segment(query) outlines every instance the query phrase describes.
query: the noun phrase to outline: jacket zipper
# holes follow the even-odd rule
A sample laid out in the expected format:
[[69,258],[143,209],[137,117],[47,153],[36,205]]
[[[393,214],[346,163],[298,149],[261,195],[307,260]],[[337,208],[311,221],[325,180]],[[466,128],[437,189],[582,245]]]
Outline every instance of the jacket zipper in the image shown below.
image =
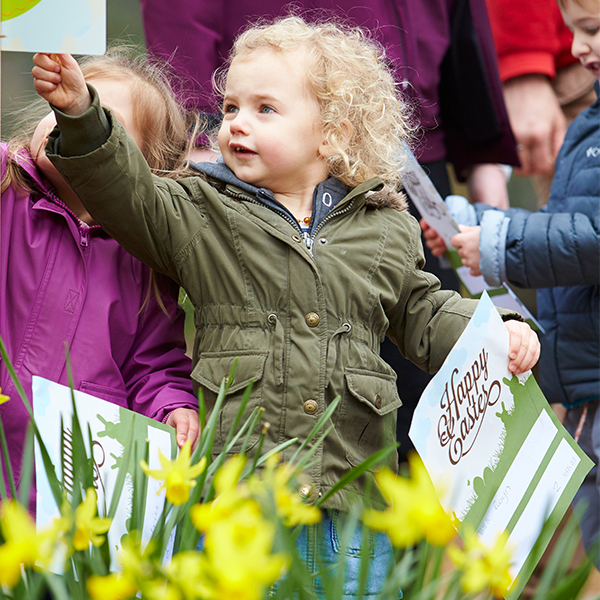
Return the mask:
[[333,218],[342,215],[346,213],[352,209],[354,203],[354,199],[351,199],[345,207],[339,209],[335,208],[327,214],[315,229],[311,235],[311,239],[314,240],[318,232],[320,231],[324,224]]
[[64,210],[72,217],[76,224],[80,235],[80,245],[84,247],[88,247],[90,234],[92,230],[102,228],[98,225],[93,225],[89,226],[85,223],[65,204],[56,196],[50,193],[48,195],[53,203],[57,204],[59,206]]
[[[281,216],[298,230],[302,233],[299,223],[288,214],[285,212],[274,207],[270,206],[251,197],[228,190],[227,191],[227,195],[233,198],[250,202],[257,205],[269,208]],[[313,242],[317,234],[324,224],[331,219],[339,215],[342,215],[352,209],[354,203],[354,199],[351,199],[345,207],[340,209],[335,208],[326,215],[313,232],[310,238]]]
[[278,214],[295,227],[298,231],[302,231],[298,222],[294,219],[286,212],[277,208],[255,199],[249,196],[243,194],[239,194],[228,189],[225,194],[235,199],[247,201],[254,204],[264,207],[268,208],[274,212]]

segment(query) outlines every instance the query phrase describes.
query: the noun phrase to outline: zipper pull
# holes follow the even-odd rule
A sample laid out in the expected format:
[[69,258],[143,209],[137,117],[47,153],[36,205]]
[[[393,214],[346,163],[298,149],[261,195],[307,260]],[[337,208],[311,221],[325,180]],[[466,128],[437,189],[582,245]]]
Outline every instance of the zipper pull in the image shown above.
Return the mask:
[[81,241],[80,242],[83,247],[87,247],[89,243],[89,228],[85,227],[86,228],[80,228]]

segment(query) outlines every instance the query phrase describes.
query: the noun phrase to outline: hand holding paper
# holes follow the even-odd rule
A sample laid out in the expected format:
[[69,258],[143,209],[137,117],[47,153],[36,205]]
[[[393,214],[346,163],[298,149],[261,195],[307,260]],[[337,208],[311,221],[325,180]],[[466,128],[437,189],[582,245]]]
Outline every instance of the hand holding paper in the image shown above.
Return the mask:
[[84,113],[91,104],[91,98],[79,65],[71,55],[67,54],[52,55],[43,53],[36,53],[33,58],[34,66],[32,72],[36,92],[47,101],[66,114],[72,116],[78,116]]
[[452,245],[455,246],[464,266],[469,268],[472,276],[481,276],[480,265],[480,252],[479,247],[481,226],[469,227],[459,224],[460,233],[453,236],[451,240]]
[[420,224],[425,240],[426,246],[430,249],[433,256],[438,257],[442,257],[448,248],[444,239],[425,219],[421,219]]
[[505,324],[510,334],[509,343],[509,359],[508,368],[511,373],[518,375],[527,372],[537,363],[540,353],[540,343],[537,335],[527,323],[513,320],[508,320]]

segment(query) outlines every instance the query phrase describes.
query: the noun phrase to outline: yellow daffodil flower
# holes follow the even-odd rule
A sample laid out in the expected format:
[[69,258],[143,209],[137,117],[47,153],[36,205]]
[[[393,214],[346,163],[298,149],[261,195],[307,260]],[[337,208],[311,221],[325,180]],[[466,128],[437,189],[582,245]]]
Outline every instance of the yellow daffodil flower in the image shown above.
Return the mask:
[[175,554],[170,563],[166,568],[166,573],[169,580],[181,590],[184,598],[189,599],[204,598],[210,595],[210,590],[206,587],[200,573],[201,573],[203,557],[198,551],[187,551]]
[[154,567],[151,559],[156,547],[155,541],[151,540],[142,548],[141,535],[136,531],[132,531],[121,540],[122,545],[117,557],[119,563],[125,576],[141,585],[144,582],[152,578]]
[[293,468],[286,464],[278,465],[278,455],[272,455],[267,460],[266,466],[261,477],[254,475],[249,481],[249,485],[253,494],[260,498],[272,492],[277,515],[285,526],[293,527],[299,524],[305,525],[318,523],[322,517],[321,511],[315,506],[306,504],[295,490],[290,489],[290,480]]
[[512,558],[512,553],[507,547],[508,533],[506,532],[498,536],[493,547],[486,547],[472,528],[465,532],[464,539],[464,551],[455,546],[449,546],[448,551],[448,556],[455,565],[464,572],[461,577],[461,586],[466,593],[478,593],[488,588],[492,595],[498,597],[504,597],[512,583],[512,577],[509,570]]
[[235,455],[228,460],[217,472],[214,479],[216,495],[212,502],[194,505],[190,510],[191,521],[198,530],[203,532],[208,530],[214,522],[226,519],[242,504],[249,501],[247,486],[238,483],[247,460],[245,456]]
[[[150,600],[183,600],[183,596],[179,589],[172,584],[166,581],[158,579],[154,579],[148,581],[143,584],[143,598]],[[195,595],[191,597],[196,598],[199,596]]]
[[86,580],[86,586],[91,600],[127,600],[135,596],[138,590],[136,585],[125,576],[113,573],[111,573],[106,576],[92,575]]
[[288,557],[282,554],[271,554],[275,533],[275,525],[267,521],[248,504],[244,504],[227,519],[214,523],[206,534],[205,539],[204,550],[201,554],[199,577],[205,584],[205,600],[221,600],[225,598],[236,598],[236,600],[258,600],[263,598],[266,590],[270,586],[283,574],[289,562]]
[[10,397],[1,393],[2,392],[2,388],[0,386],[0,404],[2,404],[10,400]]
[[159,459],[163,470],[151,470],[145,461],[140,461],[141,467],[146,475],[158,480],[165,480],[165,483],[159,488],[159,492],[166,487],[166,499],[174,505],[178,506],[188,501],[191,488],[196,485],[195,479],[204,471],[206,464],[206,457],[204,457],[195,465],[190,465],[191,447],[191,441],[187,439],[177,458],[173,462],[166,458],[159,449]]
[[108,518],[101,518],[96,516],[97,512],[97,494],[93,488],[89,488],[86,493],[84,501],[75,509],[75,530],[72,541],[73,547],[77,550],[86,550],[91,542],[95,546],[100,546],[104,541],[104,537],[100,534],[104,534],[109,530],[112,520]]
[[457,534],[450,518],[441,506],[432,483],[420,458],[414,452],[409,458],[411,478],[399,477],[388,469],[381,470],[375,476],[377,484],[389,507],[385,512],[369,509],[363,513],[363,522],[373,529],[386,532],[395,547],[410,547],[425,538],[431,545],[444,546]]
[[25,508],[13,500],[0,504],[0,525],[5,542],[0,548],[0,583],[6,585],[11,588],[15,586],[21,577],[21,566],[30,567],[34,565],[38,556],[36,527],[32,518]]

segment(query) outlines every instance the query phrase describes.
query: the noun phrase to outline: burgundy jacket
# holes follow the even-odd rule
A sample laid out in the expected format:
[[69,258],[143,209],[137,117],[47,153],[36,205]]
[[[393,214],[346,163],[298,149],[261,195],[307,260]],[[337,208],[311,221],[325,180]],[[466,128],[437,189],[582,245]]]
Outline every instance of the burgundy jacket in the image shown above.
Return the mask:
[[[305,0],[294,4],[301,7],[308,18],[334,17],[369,30],[386,48],[388,57],[393,62],[398,82],[407,81],[412,86],[405,89],[416,98],[417,114],[425,135],[415,152],[422,163],[445,159],[453,163],[457,175],[462,178],[465,168],[474,164],[493,162],[518,165],[515,144],[504,104],[492,37],[484,0]],[[273,17],[283,13],[290,2],[278,0],[172,0],[167,4],[159,0],[140,0],[148,50],[169,59],[190,90],[189,106],[205,113],[219,113],[212,96],[211,75],[222,64],[237,33],[258,16]]]
[[[158,420],[163,420],[177,407],[197,408],[190,377],[191,361],[185,356],[184,313],[177,305],[178,288],[170,279],[159,277],[159,285],[168,315],[163,312],[152,292],[146,302],[150,269],[126,252],[98,226],[86,227],[58,200],[50,183],[44,179],[26,156],[19,161],[31,179],[35,192],[28,194],[11,187],[2,193],[0,210],[0,335],[20,381],[31,401],[31,379],[34,374],[68,386],[65,349],[68,344],[75,388]],[[7,437],[11,464],[18,483],[20,478],[21,464],[28,414],[9,376],[6,365],[0,358],[0,388],[11,399],[0,406],[0,414]],[[8,147],[0,145],[2,174],[6,167]]]

